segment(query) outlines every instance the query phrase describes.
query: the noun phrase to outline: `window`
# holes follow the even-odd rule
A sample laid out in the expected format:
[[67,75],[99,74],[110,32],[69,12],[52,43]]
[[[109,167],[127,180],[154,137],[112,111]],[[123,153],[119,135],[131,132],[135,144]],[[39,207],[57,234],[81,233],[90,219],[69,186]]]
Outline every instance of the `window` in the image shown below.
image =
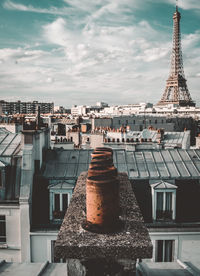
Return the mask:
[[65,180],[64,182],[62,181],[58,183],[56,183],[53,181],[54,183],[49,186],[50,193],[49,208],[49,212],[50,220],[53,221],[58,222],[58,223],[64,218],[65,214],[70,202],[71,197],[73,192],[74,186],[75,185],[74,180],[69,180],[66,182]]
[[66,193],[54,193],[53,196],[54,194],[53,205],[53,219],[63,219],[68,206],[68,193],[64,194]]
[[157,195],[156,214],[156,219],[172,219],[172,192],[157,192],[156,195]]
[[152,210],[153,220],[160,221],[166,221],[175,220],[176,210],[176,192],[177,186],[167,182],[162,181],[154,184],[151,184],[152,192]]
[[155,261],[158,262],[173,262],[174,260],[174,249],[175,241],[173,240],[157,240],[155,244]]
[[61,258],[62,259],[55,257],[54,251],[56,251],[54,249],[56,240],[55,242],[55,240],[51,240],[51,262],[54,263],[63,263],[63,259]]
[[0,243],[6,243],[6,219],[5,215],[0,215]]
[[33,136],[31,135],[25,134],[24,137],[24,143],[27,144],[32,144],[33,142]]

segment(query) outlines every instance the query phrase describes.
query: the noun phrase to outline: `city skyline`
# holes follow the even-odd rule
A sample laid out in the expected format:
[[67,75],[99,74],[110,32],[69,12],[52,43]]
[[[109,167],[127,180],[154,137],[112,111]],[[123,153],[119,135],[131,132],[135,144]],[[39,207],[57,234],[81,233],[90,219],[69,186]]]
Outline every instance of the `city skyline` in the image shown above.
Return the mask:
[[[156,103],[163,93],[165,86],[165,82],[169,74],[172,43],[172,31],[173,27],[172,16],[175,9],[175,0],[169,0],[155,1],[151,0],[145,1],[145,4],[138,0],[114,1],[108,0],[96,1],[92,4],[88,1],[73,0],[51,1],[32,1],[19,0],[15,1],[5,0],[0,3],[0,75],[1,79],[0,86],[1,99],[10,100],[31,100],[54,101],[56,105],[70,106],[74,104],[92,104],[98,101],[105,101],[111,104],[123,104],[147,101]],[[182,1],[178,3],[182,17],[181,23],[182,43],[184,67],[189,90],[194,101],[200,103],[198,82],[200,77],[200,30],[198,24],[200,16],[200,5],[197,0]]]

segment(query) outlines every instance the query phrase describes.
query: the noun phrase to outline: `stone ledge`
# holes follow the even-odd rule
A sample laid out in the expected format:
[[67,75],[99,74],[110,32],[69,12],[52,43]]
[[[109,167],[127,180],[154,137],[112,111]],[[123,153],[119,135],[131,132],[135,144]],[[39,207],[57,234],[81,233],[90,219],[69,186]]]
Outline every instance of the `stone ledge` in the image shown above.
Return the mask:
[[121,211],[120,218],[124,223],[124,227],[120,232],[109,234],[100,234],[84,231],[81,225],[85,218],[85,188],[87,172],[83,172],[79,177],[75,188],[74,193],[67,211],[61,227],[58,236],[55,246],[55,253],[56,257],[65,259],[70,258],[80,259],[91,258],[105,258],[124,259],[151,258],[152,256],[152,246],[148,232],[148,231],[144,224],[143,219],[130,183],[128,177],[125,173],[119,173],[120,191],[120,207]]

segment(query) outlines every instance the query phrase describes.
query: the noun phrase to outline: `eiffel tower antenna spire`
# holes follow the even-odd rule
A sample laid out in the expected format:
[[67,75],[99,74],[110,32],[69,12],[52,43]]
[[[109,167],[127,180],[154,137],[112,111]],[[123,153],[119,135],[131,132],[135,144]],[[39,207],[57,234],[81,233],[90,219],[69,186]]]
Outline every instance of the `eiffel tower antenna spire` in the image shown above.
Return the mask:
[[185,78],[183,66],[183,62],[181,44],[181,36],[180,25],[181,15],[179,11],[178,10],[178,0],[176,0],[176,10],[174,14],[173,15],[173,43],[171,59],[171,64],[170,73],[166,83],[166,87],[162,97],[160,101],[159,101],[157,105],[176,104],[180,106],[195,106],[195,103],[193,102],[191,97],[187,86],[187,82]]
[[176,0],[176,11],[178,11],[178,0]]

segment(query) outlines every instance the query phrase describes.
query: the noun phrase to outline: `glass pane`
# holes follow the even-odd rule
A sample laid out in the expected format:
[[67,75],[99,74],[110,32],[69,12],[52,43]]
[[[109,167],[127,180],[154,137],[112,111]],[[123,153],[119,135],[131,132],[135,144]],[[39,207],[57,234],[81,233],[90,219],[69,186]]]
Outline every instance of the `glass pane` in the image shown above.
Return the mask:
[[163,218],[163,196],[164,196],[163,192],[159,192],[155,193],[157,194],[157,203],[156,207],[157,205],[156,210],[156,219],[160,219]]
[[172,192],[166,192],[166,203],[165,210],[171,211],[172,209]]
[[173,246],[173,241],[171,240],[166,240],[165,243],[165,255],[164,262],[172,262],[172,251],[173,247],[172,244]]
[[157,242],[157,247],[156,258],[156,262],[162,262],[163,260],[163,240],[159,240],[155,241]]
[[6,243],[6,237],[1,237],[0,235],[0,242],[2,242]]
[[54,194],[54,211],[60,211],[60,194]]
[[5,236],[6,235],[5,226],[5,222],[0,222],[0,236]]
[[62,194],[62,203],[63,207],[62,205],[62,210],[65,212],[67,210],[68,204],[68,194]]
[[163,193],[161,192],[157,192],[157,210],[163,210]]
[[62,259],[56,257],[54,253],[55,242],[53,239],[51,242],[51,262],[56,263],[61,263],[62,261]]
[[5,221],[5,215],[0,215],[0,221]]
[[5,216],[3,215],[1,216],[0,217],[0,242],[6,242],[6,225]]

